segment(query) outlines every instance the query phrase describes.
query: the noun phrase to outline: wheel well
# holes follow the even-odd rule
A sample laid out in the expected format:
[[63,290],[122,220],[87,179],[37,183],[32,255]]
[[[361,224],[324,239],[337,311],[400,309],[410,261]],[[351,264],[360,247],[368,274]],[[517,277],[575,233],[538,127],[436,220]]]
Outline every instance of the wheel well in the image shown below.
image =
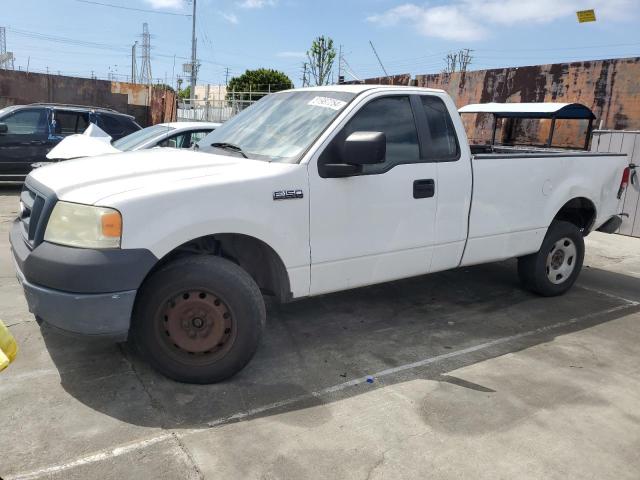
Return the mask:
[[581,197],[568,201],[559,211],[554,218],[554,220],[560,220],[572,223],[582,230],[585,235],[587,234],[594,223],[596,218],[596,210],[594,204],[588,199]]
[[217,255],[234,262],[244,269],[254,280],[264,294],[274,296],[279,302],[285,302],[291,299],[291,292],[288,274],[284,265],[278,254],[268,245],[262,241],[250,236],[239,234],[224,233],[212,235],[198,238],[185,243],[176,248],[163,257],[149,274],[156,270],[174,259],[190,255]]

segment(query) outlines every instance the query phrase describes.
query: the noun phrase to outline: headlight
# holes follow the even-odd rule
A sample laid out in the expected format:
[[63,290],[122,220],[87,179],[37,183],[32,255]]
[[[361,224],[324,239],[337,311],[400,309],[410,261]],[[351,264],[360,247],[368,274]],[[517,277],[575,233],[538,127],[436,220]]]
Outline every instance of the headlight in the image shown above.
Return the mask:
[[59,201],[55,206],[50,217],[45,231],[44,240],[53,243],[84,248],[120,248],[122,225],[122,219],[120,213],[116,210],[103,207],[98,207]]

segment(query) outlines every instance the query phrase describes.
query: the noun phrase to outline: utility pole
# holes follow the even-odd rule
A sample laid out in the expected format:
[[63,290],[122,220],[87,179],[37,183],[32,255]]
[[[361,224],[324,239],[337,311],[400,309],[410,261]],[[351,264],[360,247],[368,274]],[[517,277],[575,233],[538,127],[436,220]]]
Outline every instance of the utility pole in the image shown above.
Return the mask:
[[301,80],[302,80],[302,87],[306,87],[309,85],[308,72],[308,64],[307,62],[303,62],[303,68]]
[[151,62],[151,37],[147,23],[143,23],[143,32],[142,39],[143,37],[142,48],[142,63],[140,71],[139,79],[140,83],[150,85],[153,81],[152,77]]
[[384,73],[387,79],[389,76],[383,64],[382,63],[380,58],[372,42],[370,40],[369,42],[374,53]]
[[14,56],[12,52],[6,52],[6,27],[0,27],[0,69],[13,70],[14,68]]
[[197,47],[196,30],[196,26],[197,0],[193,0],[192,29],[192,47],[191,70],[191,80],[190,78],[191,90],[190,95],[192,102],[195,98],[195,90],[197,79]]
[[131,82],[135,84],[137,80],[137,59],[136,54],[137,42],[136,40],[132,47],[131,71]]
[[342,45],[340,45],[339,48],[339,57],[338,76],[338,84],[343,84],[344,82],[344,77],[342,74]]
[[225,70],[225,86],[228,86],[229,68],[230,67],[226,67]]

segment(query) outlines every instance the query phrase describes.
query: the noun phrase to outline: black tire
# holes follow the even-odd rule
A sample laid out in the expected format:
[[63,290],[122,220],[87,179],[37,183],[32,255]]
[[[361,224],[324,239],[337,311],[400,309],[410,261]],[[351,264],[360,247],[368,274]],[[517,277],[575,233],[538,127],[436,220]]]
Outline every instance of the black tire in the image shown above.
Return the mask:
[[168,377],[181,382],[204,384],[217,382],[229,378],[238,372],[251,360],[257,349],[266,317],[264,301],[259,288],[251,277],[239,266],[221,257],[198,255],[175,260],[164,266],[146,280],[140,290],[133,313],[131,337],[141,353],[155,369]]
[[[570,289],[575,282],[582,268],[585,250],[582,232],[576,225],[563,221],[555,221],[550,225],[539,252],[518,258],[518,272],[520,280],[524,287],[542,296],[560,296]],[[560,240],[562,244],[558,247]],[[562,264],[557,266],[561,260]]]

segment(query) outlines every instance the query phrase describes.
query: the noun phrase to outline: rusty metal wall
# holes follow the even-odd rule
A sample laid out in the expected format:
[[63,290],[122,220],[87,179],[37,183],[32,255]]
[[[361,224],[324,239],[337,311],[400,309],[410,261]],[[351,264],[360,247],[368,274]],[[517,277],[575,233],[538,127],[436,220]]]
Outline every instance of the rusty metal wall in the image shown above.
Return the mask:
[[[640,164],[640,131],[621,131],[603,130],[605,131],[594,131],[591,151],[604,152],[626,153],[629,158],[629,162],[638,165]],[[618,233],[636,237],[640,237],[640,186],[636,177],[636,181],[628,187],[623,197],[624,201],[622,211],[629,215],[622,218],[623,222]]]
[[[590,107],[596,115],[595,128],[618,130],[640,130],[640,57],[629,58],[601,60],[472,71],[464,73],[417,75],[413,81],[408,74],[394,77],[394,84],[413,85],[442,89],[448,92],[459,107],[472,103],[503,102],[580,102]],[[559,146],[572,146],[580,143],[577,139],[586,134],[586,122],[558,121],[553,143]],[[493,119],[488,115],[466,116],[465,126],[471,139],[489,139]],[[519,124],[516,134],[534,142],[543,142],[548,136],[549,122],[530,121]],[[364,83],[391,83],[382,78],[365,79]]]
[[355,81],[350,81],[344,83],[346,84],[358,84],[362,83],[367,84],[390,85],[394,85],[407,86],[411,84],[412,80],[410,74],[401,74],[388,77],[378,77],[370,78],[366,79],[361,82]]
[[[416,76],[416,85],[444,89],[453,97],[458,107],[471,103],[504,102],[579,102],[589,106],[597,117],[595,123],[596,128],[617,130],[640,129],[640,57],[496,69],[452,74],[448,78],[445,74]],[[575,122],[561,121],[554,137],[559,145],[572,145],[577,137],[583,135],[586,126]],[[532,139],[545,140],[548,133],[548,126],[543,122],[528,122],[523,126],[526,131],[520,132]],[[486,138],[487,131],[491,129],[491,120],[485,115],[478,115],[469,131],[471,137]]]
[[133,115],[143,127],[166,121],[174,121],[176,117],[176,100],[174,92],[158,86],[150,87],[146,85],[62,76],[0,70],[0,108],[10,105],[44,102],[73,104],[112,108],[120,112]]

